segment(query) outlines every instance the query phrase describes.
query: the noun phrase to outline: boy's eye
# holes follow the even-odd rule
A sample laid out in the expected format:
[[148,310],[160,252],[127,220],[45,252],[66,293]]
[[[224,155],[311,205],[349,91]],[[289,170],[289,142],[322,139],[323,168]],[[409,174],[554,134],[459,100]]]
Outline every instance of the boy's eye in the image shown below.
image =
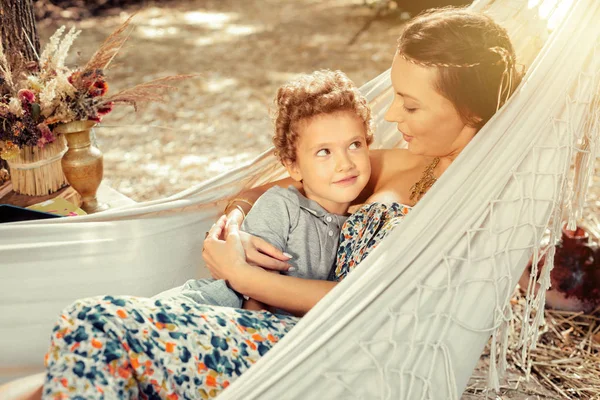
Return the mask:
[[322,149],[318,151],[317,151],[316,155],[319,157],[323,157],[329,155],[330,153],[331,152],[327,149]]
[[356,141],[352,143],[349,147],[351,150],[357,149],[361,147],[362,147],[362,143],[360,141]]

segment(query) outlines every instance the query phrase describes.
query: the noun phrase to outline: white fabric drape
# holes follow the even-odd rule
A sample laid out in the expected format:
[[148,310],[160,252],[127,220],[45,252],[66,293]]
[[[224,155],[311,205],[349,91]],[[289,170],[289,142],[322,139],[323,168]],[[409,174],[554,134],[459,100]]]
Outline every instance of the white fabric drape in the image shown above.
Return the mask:
[[[351,398],[456,399],[461,395],[486,342],[510,316],[508,302],[517,281],[553,214],[559,211],[568,188],[567,173],[580,136],[590,132],[590,105],[598,94],[600,4],[594,0],[477,0],[471,8],[489,13],[509,30],[521,62],[529,66],[527,77],[509,103],[488,123],[396,230],[391,233],[365,261],[314,308],[271,352],[221,394],[222,399],[340,399]],[[111,293],[149,296],[203,274],[200,252],[205,232],[223,208],[223,200],[245,187],[255,186],[282,177],[283,171],[268,150],[253,162],[170,198],[120,208],[96,215],[0,226],[1,277],[0,284],[0,371],[5,378],[42,369],[42,357],[47,348],[50,329],[59,311],[75,298]],[[402,144],[395,126],[382,120],[391,95],[388,71],[362,87],[372,105],[377,125],[375,147],[394,147]]]

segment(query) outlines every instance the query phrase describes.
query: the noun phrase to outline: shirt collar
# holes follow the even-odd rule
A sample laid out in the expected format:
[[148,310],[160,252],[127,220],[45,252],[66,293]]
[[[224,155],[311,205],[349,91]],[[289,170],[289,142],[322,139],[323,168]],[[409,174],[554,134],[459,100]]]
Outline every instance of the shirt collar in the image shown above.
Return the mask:
[[299,201],[299,206],[303,209],[318,217],[324,217],[330,214],[321,206],[316,202],[307,198],[298,191],[296,187],[292,186],[289,186],[289,190],[297,196]]

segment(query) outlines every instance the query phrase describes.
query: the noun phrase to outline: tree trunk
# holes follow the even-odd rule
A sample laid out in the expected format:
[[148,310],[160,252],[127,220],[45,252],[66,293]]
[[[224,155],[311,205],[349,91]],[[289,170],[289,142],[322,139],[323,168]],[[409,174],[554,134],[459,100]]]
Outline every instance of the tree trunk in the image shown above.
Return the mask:
[[38,60],[36,54],[39,54],[40,47],[38,34],[36,28],[32,0],[0,0],[0,34],[5,53],[8,57],[10,62],[14,62],[16,53],[20,53],[25,61],[30,61]]
[[[40,49],[39,38],[36,27],[33,9],[32,0],[0,0],[0,35],[5,54],[11,66],[21,62],[20,57],[25,61],[35,61]],[[0,169],[7,168],[6,162],[0,159]]]

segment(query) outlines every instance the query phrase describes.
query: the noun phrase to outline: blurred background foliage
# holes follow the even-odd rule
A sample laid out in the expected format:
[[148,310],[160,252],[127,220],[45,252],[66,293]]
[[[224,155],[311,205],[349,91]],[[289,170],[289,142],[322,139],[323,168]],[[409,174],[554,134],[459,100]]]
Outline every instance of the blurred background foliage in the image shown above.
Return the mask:
[[98,144],[104,153],[105,183],[137,201],[158,199],[171,195],[251,160],[271,146],[272,125],[269,115],[274,94],[281,84],[301,74],[324,68],[343,70],[359,87],[389,68],[403,23],[419,12],[430,7],[469,4],[464,0],[32,0],[42,46],[60,25],[74,26],[83,31],[74,44],[68,65],[76,65],[89,57],[112,30],[132,14],[136,14],[130,39],[107,73],[110,92],[163,76],[177,74],[199,74],[198,78],[181,84],[178,92],[172,94],[167,104],[154,104],[138,113],[127,107],[117,109],[104,118],[96,130]]
[[[78,20],[94,16],[111,15],[121,12],[123,9],[133,5],[167,5],[171,0],[155,0],[151,1],[145,0],[33,0],[36,18],[39,21],[47,18],[60,19],[71,19]],[[376,9],[383,9],[389,12],[407,12],[413,15],[423,10],[434,7],[439,7],[451,5],[458,6],[470,4],[472,1],[464,0],[362,0],[364,6]]]

